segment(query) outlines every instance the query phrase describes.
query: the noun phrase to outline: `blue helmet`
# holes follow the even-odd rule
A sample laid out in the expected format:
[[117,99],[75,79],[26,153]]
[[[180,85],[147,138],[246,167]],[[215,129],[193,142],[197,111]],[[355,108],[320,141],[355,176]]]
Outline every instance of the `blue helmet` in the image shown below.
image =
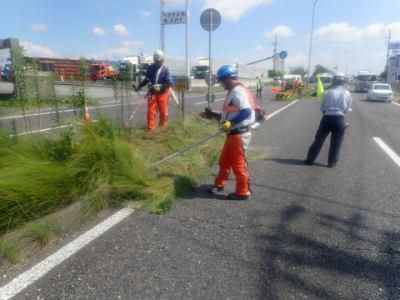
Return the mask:
[[220,67],[217,72],[217,81],[224,80],[222,79],[229,78],[237,78],[237,70],[233,67],[229,65],[224,65]]

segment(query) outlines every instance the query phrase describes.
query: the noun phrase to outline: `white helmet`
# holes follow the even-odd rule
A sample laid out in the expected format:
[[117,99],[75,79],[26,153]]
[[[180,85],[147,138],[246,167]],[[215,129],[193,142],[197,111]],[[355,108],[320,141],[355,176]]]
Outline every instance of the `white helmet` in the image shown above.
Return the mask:
[[156,61],[163,61],[164,59],[164,52],[161,50],[156,50],[153,55],[153,60]]

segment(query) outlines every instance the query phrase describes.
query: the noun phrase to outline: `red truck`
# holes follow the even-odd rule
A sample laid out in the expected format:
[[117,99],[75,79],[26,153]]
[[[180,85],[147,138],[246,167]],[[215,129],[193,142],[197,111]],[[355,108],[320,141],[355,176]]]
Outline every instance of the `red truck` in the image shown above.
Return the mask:
[[112,66],[107,63],[103,62],[99,63],[94,63],[90,64],[90,79],[94,81],[99,80],[104,80],[117,78],[119,74],[119,72],[114,70]]

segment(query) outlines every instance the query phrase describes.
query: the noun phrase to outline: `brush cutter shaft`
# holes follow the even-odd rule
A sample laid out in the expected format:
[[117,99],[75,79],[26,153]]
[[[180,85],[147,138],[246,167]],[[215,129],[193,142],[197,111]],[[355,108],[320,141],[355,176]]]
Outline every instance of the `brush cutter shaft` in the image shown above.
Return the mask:
[[218,136],[223,132],[219,131],[218,132],[203,139],[185,148],[184,149],[173,154],[150,166],[150,168],[152,168],[164,162],[169,160],[186,152],[204,143],[209,140]]

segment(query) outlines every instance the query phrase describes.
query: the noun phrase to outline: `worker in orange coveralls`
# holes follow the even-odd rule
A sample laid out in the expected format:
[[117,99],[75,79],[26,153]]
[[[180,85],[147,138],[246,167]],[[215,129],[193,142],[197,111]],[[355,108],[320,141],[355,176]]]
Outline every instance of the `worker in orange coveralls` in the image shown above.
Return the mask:
[[236,188],[235,193],[228,194],[228,199],[235,200],[248,200],[251,194],[249,187],[249,178],[246,157],[246,150],[250,142],[251,135],[250,126],[255,123],[254,99],[250,92],[238,81],[237,70],[227,64],[219,68],[217,72],[217,80],[228,92],[224,102],[221,117],[221,128],[227,135],[220,158],[219,165],[220,168],[213,187],[209,189],[209,193],[216,193],[223,190],[232,168],[236,178]]
[[149,66],[146,71],[145,78],[134,91],[138,92],[144,86],[148,85],[148,101],[147,124],[148,130],[154,130],[156,126],[155,122],[157,111],[159,111],[159,127],[166,127],[168,119],[168,105],[170,93],[170,87],[172,84],[172,80],[168,68],[164,64],[164,54],[162,50],[156,50],[153,56],[153,64]]

